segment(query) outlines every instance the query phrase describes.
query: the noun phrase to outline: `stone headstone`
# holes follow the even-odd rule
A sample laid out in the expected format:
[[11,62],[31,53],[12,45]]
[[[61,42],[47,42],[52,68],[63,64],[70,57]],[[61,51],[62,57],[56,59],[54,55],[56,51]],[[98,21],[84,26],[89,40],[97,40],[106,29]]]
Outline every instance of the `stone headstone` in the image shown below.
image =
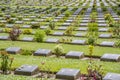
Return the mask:
[[83,31],[87,31],[89,29],[86,27],[81,27],[76,30]]
[[62,26],[70,26],[71,23],[63,23]]
[[0,36],[0,40],[8,40],[9,38],[9,36]]
[[88,23],[79,23],[81,24],[79,25],[84,27],[88,25]]
[[10,28],[14,27],[14,24],[6,24],[6,27]]
[[53,35],[56,36],[63,36],[64,34],[64,32],[54,32]]
[[23,24],[23,21],[16,21],[15,24]]
[[101,46],[114,47],[115,46],[115,42],[103,41],[104,42],[100,43],[100,47]]
[[49,38],[44,42],[53,43],[59,43],[59,39],[53,38]]
[[110,29],[108,28],[99,28],[99,31],[102,32],[106,32]]
[[60,70],[60,71],[56,73],[56,77],[57,79],[68,80],[76,80],[80,75],[80,70],[76,69],[72,69],[64,68]]
[[10,47],[6,49],[7,52],[11,54],[15,54],[20,53],[21,49],[20,47]]
[[22,28],[31,28],[31,25],[23,25]]
[[120,54],[113,54],[107,53],[105,54],[101,57],[102,62],[103,61],[118,61],[116,62],[120,61]]
[[58,27],[58,30],[66,30],[68,28],[66,27]]
[[86,33],[76,33],[75,36],[80,37],[85,37],[86,35]]
[[80,22],[85,23],[89,23],[91,21],[89,20],[83,20]]
[[18,68],[15,70],[15,74],[20,75],[24,75],[31,76],[36,74],[40,71],[39,70],[38,66],[34,65],[22,65],[22,66]]
[[98,26],[101,27],[106,27],[108,25],[105,23],[98,23]]
[[99,38],[112,38],[112,34],[101,34],[100,33]]
[[120,80],[120,74],[114,73],[107,73],[103,79],[104,80]]
[[84,53],[83,52],[75,51],[71,51],[66,54],[66,58],[72,58],[79,59],[84,57]]
[[40,29],[47,29],[49,27],[47,26],[40,26]]
[[33,41],[35,39],[32,37],[23,37],[23,39],[21,40],[26,41]]
[[26,18],[22,19],[25,21],[30,21],[32,19]]
[[48,49],[39,49],[33,53],[35,54],[33,55],[38,56],[48,56],[52,54],[52,51]]
[[70,43],[75,44],[85,45],[86,44],[86,40],[74,40]]
[[71,23],[75,20],[69,19],[65,21],[68,23]]
[[0,23],[7,23],[7,21],[5,20],[0,20]]

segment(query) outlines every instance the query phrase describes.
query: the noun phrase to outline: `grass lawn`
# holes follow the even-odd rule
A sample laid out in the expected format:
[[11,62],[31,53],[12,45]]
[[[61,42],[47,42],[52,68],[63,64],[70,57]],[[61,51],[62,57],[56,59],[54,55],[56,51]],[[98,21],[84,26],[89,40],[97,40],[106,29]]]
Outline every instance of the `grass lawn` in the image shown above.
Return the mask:
[[[89,61],[90,60],[85,60],[71,59],[55,58],[51,57],[47,57],[33,56],[25,56],[21,55],[17,54],[19,55],[9,55],[14,57],[13,66],[12,64],[12,69],[14,70],[24,64],[37,65],[39,66],[40,70],[55,72],[59,71],[61,68],[71,68],[80,69],[81,71],[81,73],[87,73],[87,68]],[[118,62],[105,62],[97,60],[93,60],[93,62],[97,65],[102,65],[105,75],[107,72],[111,72],[120,73],[120,63]],[[43,65],[40,63],[42,62],[46,63]]]
[[[15,42],[9,41],[0,41],[0,49],[3,49],[7,48],[11,46],[20,47],[25,50],[33,50],[34,51],[40,48],[51,49],[52,51],[57,44],[47,43],[43,43],[31,42],[27,42],[13,41]],[[115,53],[120,54],[120,49],[118,48],[109,47],[105,47],[95,46],[93,55],[96,56],[101,56],[106,53],[113,53],[114,54]],[[71,50],[80,51],[85,53],[85,55],[89,55],[88,50],[89,52],[88,47],[88,45],[82,46],[84,45],[77,45],[65,44],[63,45],[64,51],[65,53],[69,52]]]

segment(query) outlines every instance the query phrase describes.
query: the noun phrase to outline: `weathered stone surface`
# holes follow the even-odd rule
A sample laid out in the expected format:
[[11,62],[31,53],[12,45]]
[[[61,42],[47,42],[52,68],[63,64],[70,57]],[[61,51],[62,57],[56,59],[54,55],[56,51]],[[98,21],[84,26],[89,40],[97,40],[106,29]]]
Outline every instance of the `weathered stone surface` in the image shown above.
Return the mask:
[[101,57],[102,62],[103,61],[118,61],[116,62],[120,61],[120,54],[115,54],[107,53],[105,54]]
[[18,68],[15,70],[15,74],[20,75],[24,75],[31,76],[36,74],[40,71],[39,70],[38,66],[34,65],[22,65],[22,66]]
[[80,75],[80,70],[76,69],[72,69],[65,68],[61,69],[58,73],[57,71],[56,77],[57,79],[68,80],[76,80]]
[[113,47],[115,46],[115,42],[103,41],[101,44],[100,42],[100,46]]
[[84,57],[84,53],[83,52],[75,51],[71,51],[66,54],[66,58],[72,58],[79,59]]
[[21,49],[20,47],[10,47],[6,49],[7,52],[11,54],[15,54],[20,53]]
[[114,73],[107,73],[103,79],[104,80],[120,80],[120,74]]
[[35,54],[33,55],[38,56],[48,56],[52,54],[52,51],[48,49],[39,49],[33,53]]

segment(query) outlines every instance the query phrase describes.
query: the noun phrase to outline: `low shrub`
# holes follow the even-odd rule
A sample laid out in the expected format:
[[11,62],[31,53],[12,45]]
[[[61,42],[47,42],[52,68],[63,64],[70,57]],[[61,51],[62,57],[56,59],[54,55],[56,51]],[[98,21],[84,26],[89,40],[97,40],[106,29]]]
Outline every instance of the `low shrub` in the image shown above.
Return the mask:
[[32,52],[28,50],[22,50],[21,56],[22,55],[32,55]]
[[54,51],[53,49],[54,54],[58,57],[64,53],[64,49],[63,49],[62,45],[57,45],[56,47],[55,45]]
[[43,42],[45,37],[46,36],[44,31],[40,30],[37,30],[34,36],[36,41],[39,42]]
[[32,29],[24,29],[23,32],[23,34],[31,34],[32,33]]

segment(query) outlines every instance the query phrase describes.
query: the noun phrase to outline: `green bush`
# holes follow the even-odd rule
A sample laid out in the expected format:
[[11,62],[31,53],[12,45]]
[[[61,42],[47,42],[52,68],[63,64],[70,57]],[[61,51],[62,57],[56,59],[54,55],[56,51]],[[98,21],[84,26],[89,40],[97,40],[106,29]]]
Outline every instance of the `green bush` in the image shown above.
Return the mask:
[[68,27],[65,31],[65,35],[72,35],[73,33],[74,28],[72,27]]
[[88,39],[88,44],[91,45],[95,45],[96,43],[96,38],[92,36],[89,36]]
[[46,36],[44,31],[40,30],[37,30],[34,36],[36,41],[39,42],[43,42],[45,37]]
[[23,32],[25,34],[31,34],[32,33],[32,29],[24,29]]
[[47,35],[51,33],[51,29],[48,28],[44,30],[46,34]]
[[120,10],[117,10],[117,14],[120,15]]
[[71,13],[69,12],[71,11],[66,11],[65,13],[65,17],[69,17]]
[[0,23],[0,27],[5,27],[6,25],[4,23]]
[[115,45],[117,48],[120,48],[120,40],[118,40]]
[[54,21],[50,21],[49,24],[50,29],[54,30],[53,29],[55,28],[55,22]]
[[62,46],[61,45],[57,45],[56,47],[55,45],[54,51],[53,49],[54,54],[58,57],[65,52],[64,51],[64,50]]
[[24,55],[32,55],[32,52],[28,50],[23,50],[21,54]]
[[8,20],[7,18],[7,23],[11,24],[15,23],[15,21],[9,18]]

